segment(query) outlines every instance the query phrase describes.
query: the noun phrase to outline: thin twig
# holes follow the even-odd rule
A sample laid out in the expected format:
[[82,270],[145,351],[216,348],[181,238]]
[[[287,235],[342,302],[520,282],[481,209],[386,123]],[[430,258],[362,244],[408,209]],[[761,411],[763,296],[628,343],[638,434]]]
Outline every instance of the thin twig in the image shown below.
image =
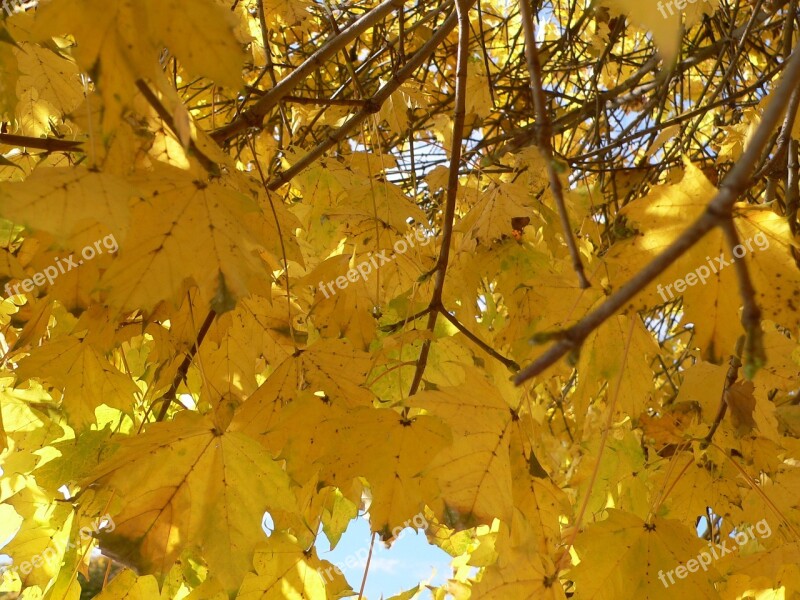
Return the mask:
[[520,367],[514,360],[504,357],[470,331],[453,315],[447,311],[441,311],[442,316],[452,324],[464,335],[488,354],[503,364],[509,369],[515,372],[519,371]]
[[[761,329],[761,311],[755,300],[755,292],[746,263],[743,259],[733,261],[739,286],[739,292],[743,302],[743,309],[741,321],[746,333],[745,355],[745,376],[750,376],[767,361],[763,345],[763,333]],[[738,234],[731,218],[723,220],[720,225],[725,235],[731,254],[740,242]]]
[[745,336],[740,336],[737,341],[734,354],[730,357],[729,369],[727,373],[722,395],[721,395],[719,408],[716,416],[709,431],[701,443],[701,449],[705,449],[710,443],[715,433],[722,421],[727,411],[727,394],[728,390],[737,379],[739,370],[741,366],[741,356],[744,345]]
[[[438,314],[441,309],[443,288],[448,264],[455,216],[455,209],[466,112],[466,91],[470,33],[469,12],[472,0],[456,0],[456,12],[458,23],[458,41],[452,141],[445,209],[443,217],[442,236],[442,243],[437,261],[434,267],[435,275],[434,289],[430,305],[431,311],[428,317],[427,329],[433,332]],[[426,338],[423,342],[409,393],[410,397],[417,392],[425,370],[430,349],[431,340]]]
[[562,186],[555,169],[554,156],[551,140],[552,131],[542,85],[541,67],[536,44],[532,13],[527,0],[520,0],[519,4],[525,39],[524,49],[530,78],[530,87],[533,98],[536,115],[538,138],[538,145],[542,151],[546,162],[551,192],[553,196],[559,215],[564,236],[572,262],[573,267],[578,277],[580,287],[585,289],[590,287],[572,231],[563,196]]
[[773,131],[780,120],[792,94],[800,83],[800,48],[797,48],[787,63],[783,79],[745,151],[725,178],[718,192],[701,215],[668,247],[592,312],[572,327],[566,330],[557,342],[519,373],[515,379],[517,385],[539,374],[569,352],[579,347],[587,336],[622,307],[712,229],[730,216],[733,205],[751,181],[750,176]]
[[362,107],[366,105],[367,101],[361,99],[343,98],[321,98],[303,97],[291,95],[287,95],[283,100],[289,102],[305,105],[311,105],[324,106],[328,105],[333,106],[349,106]]
[[249,108],[236,117],[233,121],[211,133],[212,139],[221,144],[226,142],[249,127],[260,127],[263,119],[281,99],[286,96],[315,70],[324,65],[326,60],[337,53],[358,36],[381,20],[395,9],[402,6],[402,0],[387,0],[359,18],[339,34],[335,35],[275,86],[262,96]]
[[376,533],[373,532],[371,539],[369,551],[366,562],[365,569],[360,588],[359,593],[358,600],[362,600],[366,582],[367,577],[369,570],[370,565],[375,541]]
[[578,534],[589,502],[592,496],[591,492],[598,475],[601,464],[601,459],[605,449],[608,437],[613,425],[616,406],[620,393],[625,366],[630,352],[630,348],[635,322],[631,318],[630,325],[623,352],[623,362],[618,375],[615,388],[608,402],[606,421],[601,433],[600,443],[596,453],[595,463],[588,484],[588,488],[572,527],[572,531],[556,563],[556,573],[565,568],[568,557]]
[[327,139],[321,142],[288,169],[268,182],[267,187],[273,192],[292,179],[320,157],[329,149],[345,140],[348,134],[360,126],[363,121],[373,114],[379,112],[382,105],[402,84],[406,79],[410,77],[439,46],[456,24],[457,20],[455,11],[449,15],[434,34],[411,58],[373,97],[365,101],[365,106],[349,119],[335,132],[328,134]]
[[[172,132],[178,137],[177,129],[172,116],[162,104],[158,98],[144,81],[140,79],[136,81],[137,88]],[[203,167],[208,173],[215,174],[220,171],[216,163],[205,155],[197,146],[194,140],[190,138],[189,145],[189,150],[192,155],[196,157]]]
[[[286,287],[286,293],[287,299],[291,297],[291,286],[289,272],[288,257],[280,221],[274,203],[272,196],[272,192],[266,189],[266,179],[258,157],[257,149],[253,140],[249,139],[248,141],[256,168],[270,206],[278,237],[279,242],[281,249]],[[287,301],[287,311],[288,323],[293,323],[292,306],[291,301]],[[289,326],[293,344],[296,350],[297,346],[294,334],[294,327]]]
[[410,322],[417,319],[422,317],[430,313],[433,307],[429,306],[424,309],[414,314],[407,317],[402,320],[391,324],[385,325],[380,328],[382,331],[391,333],[396,331]]
[[163,402],[162,406],[158,415],[155,421],[163,421],[171,404],[174,400],[175,394],[179,385],[186,377],[189,368],[216,315],[216,313],[212,308],[209,312],[199,330],[195,341],[179,367],[169,389],[157,402]]

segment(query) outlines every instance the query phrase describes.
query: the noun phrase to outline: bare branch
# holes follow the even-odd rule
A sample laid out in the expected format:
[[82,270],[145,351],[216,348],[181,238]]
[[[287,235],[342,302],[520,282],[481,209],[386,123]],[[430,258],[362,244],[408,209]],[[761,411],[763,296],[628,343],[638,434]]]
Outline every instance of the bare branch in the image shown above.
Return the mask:
[[81,151],[82,141],[66,140],[55,138],[40,138],[2,133],[0,133],[0,144],[18,147],[23,147],[39,149],[50,152],[65,151],[63,152]]
[[[745,356],[745,375],[750,376],[767,361],[763,345],[763,333],[761,329],[761,311],[755,300],[755,291],[750,278],[745,260],[735,260],[734,265],[739,285],[739,292],[743,302],[743,311],[741,320],[746,333]],[[723,220],[720,225],[725,235],[731,254],[734,248],[740,244],[740,240],[732,219],[728,218]]]
[[400,86],[434,51],[455,26],[457,21],[455,12],[449,15],[439,28],[409,61],[372,98],[366,101],[366,105],[341,126],[337,131],[328,135],[328,139],[320,143],[307,154],[288,169],[268,182],[268,189],[275,191],[289,181],[320,157],[331,147],[340,143],[366,119],[373,114],[379,112],[381,106]]
[[381,20],[395,9],[404,5],[401,0],[387,0],[358,19],[340,33],[334,36],[274,87],[260,97],[258,101],[228,124],[214,131],[210,135],[216,142],[221,144],[229,140],[249,127],[259,127],[264,118],[278,102],[286,96],[311,73],[322,66],[328,58],[345,48],[348,43]]
[[800,48],[795,50],[787,64],[783,79],[764,113],[760,123],[745,151],[724,180],[718,192],[706,209],[679,237],[637,274],[607,299],[595,310],[573,326],[565,331],[563,337],[538,358],[522,370],[514,380],[517,385],[539,374],[568,352],[577,348],[589,334],[607,319],[613,315],[633,297],[724,219],[729,218],[732,206],[740,195],[747,187],[756,164],[786,108],[790,97],[800,83]]
[[739,370],[741,366],[741,356],[744,343],[744,336],[740,336],[737,341],[734,354],[730,357],[729,368],[727,373],[718,411],[709,431],[701,443],[701,448],[705,448],[710,444],[715,433],[722,421],[727,411],[727,391],[737,379]]
[[[180,384],[186,377],[190,366],[200,346],[216,316],[215,310],[210,310],[199,330],[194,343],[182,361],[168,390],[158,401],[164,402],[155,421],[163,421],[171,404],[175,399],[174,397]],[[146,420],[146,415],[143,421],[143,424]]]
[[[442,305],[442,294],[449,258],[455,214],[455,209],[465,124],[466,102],[467,69],[470,33],[469,14],[472,0],[456,0],[456,11],[459,27],[459,34],[457,56],[456,82],[453,120],[453,131],[445,209],[443,217],[442,236],[442,244],[438,258],[434,268],[435,275],[434,289],[430,305],[433,310],[428,316],[427,329],[433,331],[439,311]],[[427,338],[423,343],[420,355],[410,389],[409,395],[415,394],[419,387],[426,367],[431,342]]]
[[446,319],[471,341],[485,352],[503,364],[508,368],[514,371],[519,371],[519,365],[513,360],[505,357],[499,353],[467,329],[456,317],[444,309],[440,314]]
[[535,107],[538,136],[538,145],[542,151],[547,164],[547,168],[551,191],[558,211],[565,240],[572,260],[573,267],[578,277],[580,288],[586,288],[590,287],[575,241],[564,201],[562,186],[555,169],[553,150],[551,140],[552,130],[542,86],[541,67],[538,56],[532,14],[527,0],[520,0],[519,4],[525,39],[525,53],[530,79],[530,87]]

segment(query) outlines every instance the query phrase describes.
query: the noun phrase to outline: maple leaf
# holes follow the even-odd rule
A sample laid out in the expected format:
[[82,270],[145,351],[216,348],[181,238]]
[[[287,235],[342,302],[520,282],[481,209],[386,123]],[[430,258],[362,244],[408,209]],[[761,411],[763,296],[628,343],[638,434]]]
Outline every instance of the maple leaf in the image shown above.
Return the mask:
[[27,178],[24,186],[13,183],[0,183],[0,212],[4,217],[35,229],[52,233],[64,239],[73,232],[84,221],[91,221],[103,224],[114,234],[124,237],[128,229],[129,217],[129,200],[135,197],[136,189],[125,181],[113,175],[86,169],[55,168],[51,169],[42,168],[37,170]]
[[538,598],[545,598],[555,600],[562,600],[566,597],[562,587],[558,584],[554,575],[555,570],[551,562],[545,559],[530,546],[512,547],[507,532],[502,531],[496,546],[498,554],[497,562],[487,568],[480,580],[473,588],[473,593],[476,597],[517,599],[522,600],[528,598],[533,594]]
[[[60,56],[51,50],[29,43],[21,43],[16,53],[20,74],[17,84],[20,89],[17,112],[26,132],[33,134],[47,133],[49,129],[48,121],[43,117],[53,113],[64,116],[70,113],[80,105],[84,98],[84,89],[81,83],[77,66],[71,61]],[[42,110],[43,106],[49,110]]]
[[5,116],[13,111],[17,104],[16,91],[16,86],[19,76],[19,67],[10,42],[10,37],[6,40],[7,32],[5,37],[0,38],[0,81],[0,114]]
[[[77,42],[74,54],[78,65],[96,77],[108,109],[105,123],[110,129],[115,126],[129,101],[129,91],[138,77],[144,74],[150,75],[157,66],[158,53],[165,42],[188,69],[214,78],[221,84],[237,87],[242,59],[241,49],[233,33],[233,23],[222,7],[211,0],[190,3],[186,0],[138,3],[131,0],[115,0],[108,2],[93,0],[89,3],[76,0],[61,2],[48,2],[37,14],[35,33],[44,37],[73,34]],[[97,15],[101,18],[91,23],[80,18],[83,10]]]
[[[9,0],[0,5],[0,532],[3,593],[46,600],[340,598],[356,593],[335,566],[317,557],[321,530],[333,546],[346,544],[352,520],[368,515],[373,534],[390,545],[405,526],[453,559],[445,584],[417,580],[410,570],[393,598],[518,599],[792,596],[800,587],[797,555],[800,415],[798,156],[795,91],[800,83],[800,55],[792,50],[795,2],[740,3],[733,11],[716,0],[504,3],[364,1],[322,3],[299,0]],[[709,546],[741,538],[758,525],[764,533],[699,571],[691,565]],[[370,561],[363,596],[387,595]]]
[[21,381],[35,376],[48,382],[61,391],[64,408],[74,426],[84,426],[95,421],[94,409],[102,404],[113,406],[124,412],[131,412],[135,393],[139,390],[133,382],[113,365],[108,360],[89,340],[82,340],[72,335],[53,342],[32,352],[30,356],[21,361],[20,369],[16,372]]
[[[674,586],[666,587],[659,578],[661,571],[670,571],[695,558],[705,545],[688,528],[676,521],[655,518],[652,522],[644,521],[635,515],[612,509],[608,509],[608,518],[590,526],[578,537],[574,548],[581,562],[570,572],[575,581],[577,594],[582,598],[611,598],[626,597],[673,598],[676,593],[690,594],[694,598],[716,598],[711,582],[718,574],[713,566],[700,570],[695,566],[696,573],[684,579],[676,576]],[[618,548],[618,552],[608,552],[608,548]]]
[[[341,419],[320,420],[310,411],[303,411],[311,425],[329,446],[323,455],[321,477],[324,482],[331,482],[340,488],[346,488],[354,477],[363,477],[369,482],[372,495],[370,517],[373,530],[383,532],[384,537],[389,538],[389,532],[421,511],[426,500],[437,495],[436,481],[427,471],[431,462],[451,441],[450,431],[441,419],[423,415],[407,419],[391,409],[365,409],[349,411]],[[368,437],[360,433],[358,446],[346,443],[359,432],[369,431]],[[370,460],[364,460],[365,454]]]
[[437,504],[441,515],[451,514],[467,521],[485,522],[497,515],[508,523],[512,509],[511,472],[509,453],[509,438],[514,420],[513,410],[488,382],[473,375],[461,386],[423,392],[414,397],[414,405],[425,409],[449,423],[453,433],[453,445],[438,454],[430,468],[430,472],[439,479],[442,492]]
[[332,588],[339,587],[342,593],[347,587],[341,575],[333,574],[332,581],[326,581],[326,577],[322,573],[327,569],[330,574],[331,564],[320,560],[314,555],[308,556],[293,537],[287,534],[276,532],[255,551],[254,562],[256,575],[248,574],[236,596],[237,600],[277,600],[285,598],[326,598],[326,592],[335,593]]
[[196,415],[187,415],[173,422],[156,425],[143,434],[123,441],[114,456],[99,466],[80,485],[97,483],[114,492],[121,506],[111,514],[115,524],[115,531],[101,535],[102,543],[117,555],[160,577],[166,574],[183,549],[193,547],[202,550],[211,573],[233,590],[249,568],[252,553],[263,534],[260,527],[264,512],[271,509],[293,511],[295,501],[287,474],[259,444],[243,433],[219,431],[209,419]]
[[[665,300],[676,297],[679,292],[675,285],[678,280],[684,282],[684,303],[687,320],[695,323],[698,331],[696,342],[712,358],[733,350],[736,340],[742,331],[729,325],[736,321],[741,300],[729,291],[737,285],[736,260],[743,260],[747,263],[766,317],[783,324],[795,326],[799,318],[793,292],[800,283],[800,274],[794,269],[786,270],[779,267],[794,246],[788,227],[782,218],[768,209],[737,205],[735,209],[735,225],[739,233],[740,243],[734,257],[722,232],[718,230],[707,235],[694,249],[672,265],[661,278],[662,282],[647,291],[648,297]],[[662,249],[675,239],[680,228],[702,213],[716,190],[697,167],[687,163],[683,178],[676,184],[658,187],[646,197],[625,208],[623,213],[642,228],[643,234],[623,243],[612,256],[616,257],[623,246],[632,249],[639,257],[635,264],[641,265],[658,250]]]
[[260,213],[258,205],[249,198],[217,182],[207,183],[176,170],[162,167],[159,171],[162,178],[149,181],[143,199],[134,205],[131,212],[132,226],[129,235],[121,245],[118,260],[114,261],[98,285],[102,289],[109,289],[107,302],[124,310],[139,306],[152,308],[161,300],[176,300],[184,283],[190,279],[200,287],[201,292],[210,297],[222,291],[240,297],[246,294],[249,277],[268,277],[265,265],[257,253],[264,247],[258,233],[248,226],[252,217]]

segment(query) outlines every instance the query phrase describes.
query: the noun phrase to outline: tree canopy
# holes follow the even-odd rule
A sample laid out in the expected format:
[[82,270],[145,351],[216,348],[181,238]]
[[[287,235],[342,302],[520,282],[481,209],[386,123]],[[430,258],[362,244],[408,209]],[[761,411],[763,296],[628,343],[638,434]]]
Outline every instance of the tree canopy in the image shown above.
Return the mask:
[[[5,1],[0,12],[0,462],[0,552],[11,558],[0,579],[0,593],[27,599],[331,599],[363,595],[315,550],[322,531],[335,546],[353,519],[368,511],[373,544],[389,543],[410,526],[454,558],[445,586],[422,583],[393,598],[478,599],[799,598],[800,462],[800,239],[798,232],[800,61],[798,0],[559,0],[539,1],[115,0]],[[100,548],[109,570],[98,574],[91,550]]]

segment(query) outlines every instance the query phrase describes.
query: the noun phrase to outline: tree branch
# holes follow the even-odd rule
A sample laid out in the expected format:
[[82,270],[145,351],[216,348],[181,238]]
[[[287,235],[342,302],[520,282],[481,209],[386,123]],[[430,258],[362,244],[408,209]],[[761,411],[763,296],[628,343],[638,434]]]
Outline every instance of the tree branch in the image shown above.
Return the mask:
[[[428,317],[427,329],[433,332],[438,314],[441,309],[443,289],[449,258],[455,214],[455,208],[458,185],[458,180],[465,124],[466,103],[467,66],[469,55],[469,40],[470,34],[469,11],[473,0],[456,0],[456,12],[458,23],[458,40],[455,97],[454,102],[452,145],[451,151],[445,209],[443,217],[442,244],[437,261],[434,267],[435,275],[434,289],[430,305],[432,310]],[[409,393],[410,397],[417,392],[425,370],[430,349],[431,339],[426,339],[423,343]]]
[[464,335],[485,352],[503,364],[509,369],[515,371],[519,371],[519,365],[513,360],[505,357],[499,353],[467,329],[456,317],[446,310],[442,310],[441,314],[446,319]]
[[[735,269],[739,286],[739,292],[743,302],[743,309],[741,321],[746,333],[745,356],[745,375],[751,377],[766,361],[765,353],[763,345],[763,333],[761,327],[761,311],[755,300],[755,291],[750,278],[746,262],[742,259],[734,262]],[[734,248],[740,244],[740,240],[732,219],[728,218],[723,220],[720,225],[723,231],[730,250],[733,255]]]
[[223,144],[249,127],[259,127],[263,119],[281,99],[286,96],[313,71],[324,65],[325,61],[341,50],[355,38],[377,23],[396,8],[404,6],[401,0],[385,0],[385,1],[355,21],[340,33],[329,40],[286,77],[262,96],[250,107],[228,124],[213,131],[210,135],[217,143]]
[[543,92],[541,70],[536,43],[532,13],[528,4],[529,0],[520,0],[519,5],[525,40],[524,48],[530,79],[530,87],[536,114],[538,138],[538,145],[543,152],[546,163],[551,191],[558,211],[565,240],[572,262],[573,268],[577,274],[580,287],[584,289],[590,287],[575,241],[564,201],[562,186],[555,169],[553,150],[551,141],[552,129]]
[[366,105],[341,126],[338,130],[328,135],[328,139],[320,143],[291,167],[268,182],[268,189],[275,191],[306,168],[333,146],[340,143],[366,119],[371,115],[378,112],[383,104],[401,85],[434,51],[455,26],[457,22],[456,13],[452,12],[445,20],[440,27],[407,63],[370,99],[366,101]]
[[800,47],[793,52],[787,64],[782,81],[764,113],[759,126],[741,157],[725,178],[718,192],[701,215],[671,244],[638,273],[607,299],[595,310],[573,326],[565,331],[561,339],[520,372],[514,380],[517,385],[539,374],[568,352],[580,346],[585,338],[604,321],[613,315],[632,298],[712,229],[730,216],[732,206],[750,182],[750,176],[755,166],[788,104],[789,98],[800,83]]
[[[156,112],[169,128],[177,137],[177,130],[172,116],[162,104],[158,98],[144,81],[140,79],[136,81],[137,88]],[[206,171],[210,173],[218,173],[219,169],[215,162],[206,156],[197,146],[194,140],[190,138],[189,143],[189,150],[192,155],[196,157]]]
[[37,138],[10,134],[0,133],[0,144],[18,147],[25,147],[39,149],[50,152],[65,151],[63,152],[81,151],[82,142],[73,140],[66,140],[55,138]]
[[180,384],[186,377],[190,366],[200,346],[216,316],[216,312],[212,309],[209,312],[199,330],[195,342],[181,363],[178,369],[170,387],[167,391],[160,399],[163,403],[158,415],[155,421],[163,421],[172,402]]
[[701,448],[705,448],[710,444],[715,433],[722,421],[727,411],[727,392],[736,380],[738,376],[738,372],[741,365],[741,356],[744,343],[744,336],[740,336],[737,341],[734,353],[730,358],[729,367],[725,381],[718,411],[709,431],[701,443]]

